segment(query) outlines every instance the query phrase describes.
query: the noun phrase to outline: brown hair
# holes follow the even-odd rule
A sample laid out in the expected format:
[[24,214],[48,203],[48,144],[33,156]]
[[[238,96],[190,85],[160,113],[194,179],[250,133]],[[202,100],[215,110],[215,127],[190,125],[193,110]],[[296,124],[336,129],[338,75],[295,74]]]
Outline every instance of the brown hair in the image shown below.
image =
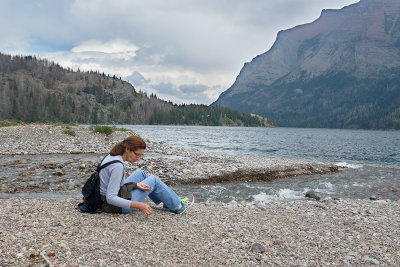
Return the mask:
[[111,156],[121,155],[125,152],[125,148],[127,148],[131,151],[134,151],[138,149],[146,149],[146,144],[142,138],[138,136],[130,136],[123,141],[116,144],[112,149],[110,153]]

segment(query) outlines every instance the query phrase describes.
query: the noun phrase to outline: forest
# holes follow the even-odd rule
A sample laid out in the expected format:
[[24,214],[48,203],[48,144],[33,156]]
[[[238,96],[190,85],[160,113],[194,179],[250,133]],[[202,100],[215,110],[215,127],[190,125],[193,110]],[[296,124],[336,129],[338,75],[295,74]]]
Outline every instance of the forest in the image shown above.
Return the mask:
[[241,113],[224,107],[212,107],[204,105],[186,104],[179,105],[159,99],[155,94],[148,95],[144,92],[136,90],[134,86],[120,78],[95,71],[74,71],[69,68],[64,68],[53,62],[31,56],[13,56],[0,53],[0,120],[6,120],[14,119],[26,122],[49,122],[103,124],[143,124],[233,126],[275,126],[272,121],[255,115]]

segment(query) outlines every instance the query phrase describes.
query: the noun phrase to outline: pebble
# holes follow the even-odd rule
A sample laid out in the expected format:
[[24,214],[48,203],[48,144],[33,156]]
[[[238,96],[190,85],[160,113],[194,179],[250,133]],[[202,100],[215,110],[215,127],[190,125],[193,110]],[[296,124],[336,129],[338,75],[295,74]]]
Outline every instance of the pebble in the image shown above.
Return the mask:
[[356,257],[358,256],[358,253],[357,252],[350,251],[346,254],[349,256]]
[[308,191],[307,193],[306,191],[305,197],[306,197],[318,200],[319,202],[320,198],[314,191]]
[[375,265],[379,265],[381,263],[377,260],[372,258],[366,257],[362,259],[364,260],[363,261],[367,263]]
[[262,253],[266,251],[266,249],[262,244],[258,243],[254,243],[254,245],[253,243],[250,249],[250,252],[258,253]]
[[230,201],[226,206],[228,208],[233,208],[237,207],[237,202],[234,200]]

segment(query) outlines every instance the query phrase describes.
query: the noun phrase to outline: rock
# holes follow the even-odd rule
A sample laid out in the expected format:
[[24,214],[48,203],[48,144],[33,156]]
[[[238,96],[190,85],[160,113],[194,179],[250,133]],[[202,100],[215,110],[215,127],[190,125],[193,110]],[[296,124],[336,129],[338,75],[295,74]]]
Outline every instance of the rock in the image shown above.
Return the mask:
[[313,191],[308,191],[307,193],[306,191],[305,197],[306,197],[318,200],[319,202],[320,198],[317,194],[316,196],[316,193]]
[[237,207],[237,202],[234,200],[230,201],[227,205],[227,208],[233,208]]
[[358,255],[358,253],[357,252],[349,251],[347,254],[347,256],[357,257]]
[[374,201],[378,199],[377,198],[376,196],[370,196],[370,198],[369,199]]
[[258,209],[262,211],[266,211],[267,209],[263,206],[258,206],[257,204]]
[[370,209],[367,209],[365,212],[367,213],[365,214],[372,215],[373,213],[374,212]]
[[56,184],[59,184],[68,182],[68,179],[64,178],[64,179],[56,180],[52,183]]
[[10,190],[8,186],[4,184],[1,184],[0,187],[0,192],[10,192]]
[[379,203],[386,204],[390,202],[390,200],[388,199],[386,200],[377,200],[374,202]]
[[53,175],[58,176],[62,176],[66,174],[61,170],[58,171],[54,172],[53,171]]
[[250,252],[259,253],[264,253],[266,250],[265,246],[261,245],[263,244],[258,243],[255,243],[251,246],[250,251]]
[[85,170],[86,166],[85,164],[81,164],[79,167],[79,169],[83,170],[84,168]]
[[375,265],[379,265],[381,263],[377,260],[372,258],[366,257],[362,259],[365,261],[363,262]]

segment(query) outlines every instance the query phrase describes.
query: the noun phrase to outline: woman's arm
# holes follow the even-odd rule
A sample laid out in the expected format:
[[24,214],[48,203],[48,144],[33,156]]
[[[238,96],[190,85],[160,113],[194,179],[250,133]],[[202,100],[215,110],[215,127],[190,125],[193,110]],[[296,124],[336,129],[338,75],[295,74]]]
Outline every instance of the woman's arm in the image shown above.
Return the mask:
[[106,195],[107,203],[118,207],[125,208],[129,208],[131,200],[127,200],[120,197],[118,195],[121,185],[121,180],[123,176],[124,172],[124,168],[123,168],[122,164],[113,164],[105,168],[109,169],[110,175],[108,183],[106,190]]
[[130,207],[130,208],[134,208],[138,209],[147,216],[151,215],[152,213],[152,208],[148,205],[142,202],[132,201],[131,200]]

